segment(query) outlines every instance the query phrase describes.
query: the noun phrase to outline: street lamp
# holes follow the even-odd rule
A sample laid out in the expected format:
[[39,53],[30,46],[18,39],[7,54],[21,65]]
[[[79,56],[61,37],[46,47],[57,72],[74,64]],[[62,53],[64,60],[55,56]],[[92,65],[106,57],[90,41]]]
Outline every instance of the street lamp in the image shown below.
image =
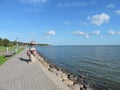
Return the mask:
[[17,53],[18,49],[18,40],[17,42],[18,38],[16,38],[16,48],[15,52]]

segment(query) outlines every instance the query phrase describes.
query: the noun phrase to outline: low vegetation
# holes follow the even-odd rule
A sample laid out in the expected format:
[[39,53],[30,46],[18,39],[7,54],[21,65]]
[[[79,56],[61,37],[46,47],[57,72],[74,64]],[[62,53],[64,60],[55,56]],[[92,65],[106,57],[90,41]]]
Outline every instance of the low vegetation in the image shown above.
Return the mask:
[[8,60],[6,59],[8,58],[3,57],[5,56],[3,55],[1,56],[0,57],[0,65],[1,65]]
[[[18,52],[14,54],[10,57],[5,57],[5,55],[0,55],[0,65],[4,64],[4,63],[12,57],[19,53],[20,52],[24,49],[23,47],[19,47],[18,51],[16,51]],[[12,49],[13,49],[13,48],[12,47]]]

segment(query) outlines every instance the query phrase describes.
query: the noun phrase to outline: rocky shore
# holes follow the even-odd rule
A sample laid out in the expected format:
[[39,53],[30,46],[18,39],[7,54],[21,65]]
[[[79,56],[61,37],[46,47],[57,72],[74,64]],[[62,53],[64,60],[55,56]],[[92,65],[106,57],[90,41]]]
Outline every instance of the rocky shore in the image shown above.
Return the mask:
[[77,77],[67,72],[61,68],[53,64],[49,63],[47,59],[45,58],[40,54],[39,53],[38,59],[47,69],[49,71],[55,74],[60,80],[61,81],[66,85],[72,89],[73,90],[95,90],[97,89],[93,89],[93,88],[89,83],[84,80],[84,76],[80,75],[82,76]]

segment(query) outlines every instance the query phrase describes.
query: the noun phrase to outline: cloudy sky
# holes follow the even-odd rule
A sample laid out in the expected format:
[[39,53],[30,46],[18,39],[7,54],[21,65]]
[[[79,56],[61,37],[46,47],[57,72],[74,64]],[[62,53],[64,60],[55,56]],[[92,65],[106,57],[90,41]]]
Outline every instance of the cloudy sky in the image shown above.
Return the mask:
[[54,45],[120,45],[120,0],[0,0],[0,38],[7,38],[12,41],[16,40],[24,42],[30,42],[28,41],[34,40],[38,43],[46,43]]

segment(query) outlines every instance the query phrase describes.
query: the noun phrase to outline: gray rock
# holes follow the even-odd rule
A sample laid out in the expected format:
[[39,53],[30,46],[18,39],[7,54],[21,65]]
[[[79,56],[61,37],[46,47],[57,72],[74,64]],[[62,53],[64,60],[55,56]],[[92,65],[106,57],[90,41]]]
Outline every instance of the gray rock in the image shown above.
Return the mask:
[[73,81],[69,80],[65,80],[62,82],[68,86],[71,86],[75,83]]

